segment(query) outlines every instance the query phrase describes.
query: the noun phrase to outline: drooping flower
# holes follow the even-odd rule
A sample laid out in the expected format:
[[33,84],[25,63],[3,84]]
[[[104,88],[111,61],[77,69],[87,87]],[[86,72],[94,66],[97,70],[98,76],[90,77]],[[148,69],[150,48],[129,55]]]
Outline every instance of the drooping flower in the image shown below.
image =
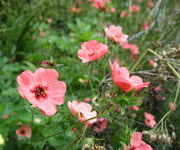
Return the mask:
[[[68,106],[73,116],[77,115],[78,113],[78,117],[80,121],[81,122],[82,122],[87,125],[91,125],[95,122],[96,122],[97,119],[95,118],[96,119],[91,119],[91,118],[92,118],[97,116],[97,112],[96,111],[92,111],[92,106],[90,104],[83,102],[79,102],[76,100],[75,100],[71,102],[68,102]],[[90,119],[92,120],[90,120],[87,119]],[[84,120],[87,120],[87,121]]]
[[128,150],[153,150],[151,146],[143,141],[142,138],[142,133],[138,132],[134,132],[131,136],[130,145],[130,149]]
[[94,129],[96,132],[100,132],[104,131],[107,127],[108,121],[106,118],[98,118],[96,122],[94,124]]
[[142,88],[146,87],[151,83],[149,82],[145,82],[144,84],[143,79],[138,76],[130,76],[129,73],[128,69],[125,67],[119,67],[118,63],[117,62],[113,62],[113,64],[110,64],[112,73],[112,78],[116,86],[121,87],[119,88],[125,92],[128,92],[134,89],[137,91],[141,90]]
[[145,121],[144,119],[145,124],[151,128],[153,128],[156,124],[155,117],[151,114],[146,112],[144,113]]
[[65,82],[59,81],[58,82],[58,77],[59,75],[57,71],[53,69],[49,69],[39,68],[33,73],[31,71],[27,70],[22,73],[17,77],[17,81],[19,86],[18,90],[21,96],[29,101],[35,108],[39,108],[43,114],[47,116],[51,116],[55,114],[57,110],[56,109],[56,105],[60,105],[64,103],[64,98],[66,90],[66,86]]
[[109,27],[105,28],[105,32],[108,38],[118,43],[127,43],[127,41],[128,35],[127,35],[122,32],[122,28],[119,26],[110,25],[112,26],[108,26],[110,27],[108,28]]
[[106,54],[108,50],[108,46],[104,44],[100,43],[99,43],[95,40],[91,40],[87,42],[85,42],[81,45],[81,49],[78,50],[78,56],[82,61],[84,63],[98,59],[102,57]]
[[136,5],[132,5],[129,7],[129,11],[132,12],[138,12],[140,9],[140,7]]
[[20,128],[16,130],[16,134],[19,136],[31,138],[32,136],[32,131],[31,127],[30,127],[26,125],[22,125],[21,128]]

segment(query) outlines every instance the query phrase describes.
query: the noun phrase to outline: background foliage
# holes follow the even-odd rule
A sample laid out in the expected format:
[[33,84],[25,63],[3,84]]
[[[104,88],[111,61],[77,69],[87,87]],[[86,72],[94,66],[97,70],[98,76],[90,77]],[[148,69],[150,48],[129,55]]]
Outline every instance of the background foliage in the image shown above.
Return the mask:
[[[119,15],[120,10],[126,9],[133,3],[137,3],[131,0],[112,0],[112,4],[116,9],[116,13],[106,13],[94,8],[87,1],[72,0],[1,0],[0,3],[0,133],[5,140],[4,144],[0,145],[0,149],[10,150],[15,149],[26,149],[24,150],[41,149],[81,149],[84,144],[105,146],[108,149],[122,149],[122,143],[128,144],[131,133],[135,130],[139,131],[150,130],[143,123],[143,114],[145,111],[153,113],[156,117],[157,122],[161,119],[168,110],[168,105],[169,101],[173,101],[177,92],[177,79],[173,78],[165,81],[159,78],[160,74],[158,71],[154,77],[150,74],[143,74],[138,71],[154,70],[148,65],[148,61],[156,56],[146,52],[140,63],[131,60],[130,53],[108,40],[104,33],[104,28],[109,25],[113,24],[122,26],[124,32],[130,36],[128,40],[137,45],[140,49],[140,57],[149,47],[161,55],[163,51],[170,51],[169,47],[178,47],[180,40],[180,13],[179,8],[180,4],[178,0],[156,0],[154,8],[148,8],[145,0],[140,3],[141,10],[133,15],[129,18],[121,18]],[[40,62],[48,60],[54,64],[53,68],[59,71],[61,80],[66,82],[67,86],[66,101],[64,105],[58,107],[58,113],[51,117],[45,117],[36,109],[32,119],[32,114],[33,110],[28,102],[22,99],[17,90],[16,76],[26,69],[32,71],[41,66]],[[131,93],[126,95],[116,88],[111,81],[101,82],[110,77],[110,71],[108,59],[120,58],[121,64],[134,69],[132,73],[140,75],[145,79],[152,82],[151,86],[156,85],[161,85],[163,89],[160,94],[165,97],[165,101],[157,101],[148,91],[151,89],[145,89],[140,96],[143,101],[140,111],[135,112],[127,108],[132,105],[140,105],[135,101],[140,97],[133,98]],[[102,115],[109,120],[108,129],[102,133],[97,133],[88,128],[84,136],[80,138],[84,130],[83,125],[78,123],[77,118],[72,117],[67,107],[67,102],[76,99],[83,100],[87,97],[94,100],[92,104],[99,113],[110,107],[110,102],[114,102],[120,108],[120,112],[112,111]],[[171,135],[173,131],[176,135],[176,138],[171,145],[165,144],[158,141],[154,142],[148,141],[155,149],[170,150],[168,149],[180,150],[179,127],[180,123],[179,114],[179,98],[178,96],[177,106],[177,110],[169,115],[158,127],[157,132],[165,132]],[[94,39],[109,45],[109,54],[102,59],[88,64],[84,64],[77,58],[77,51],[80,47],[81,42]],[[19,140],[15,132],[19,127],[18,123],[31,125],[33,129],[33,139],[27,139]],[[151,22],[150,30],[144,31],[140,28],[144,22]],[[115,91],[119,91],[117,98],[108,98],[106,95]],[[73,5],[81,9],[80,13],[75,13],[69,10]],[[39,124],[31,120],[36,118],[42,119]],[[63,131],[63,133],[47,138],[48,136]],[[79,127],[77,132],[72,131],[72,127]],[[8,119],[3,119],[3,115],[9,115]],[[51,23],[46,22],[48,18],[52,19]],[[174,65],[177,67],[178,63]]]

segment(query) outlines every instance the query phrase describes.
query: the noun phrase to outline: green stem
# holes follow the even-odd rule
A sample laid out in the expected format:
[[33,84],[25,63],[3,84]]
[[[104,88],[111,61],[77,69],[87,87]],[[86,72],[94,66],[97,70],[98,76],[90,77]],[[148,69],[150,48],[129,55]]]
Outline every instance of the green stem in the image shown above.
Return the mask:
[[145,50],[136,62],[130,70],[132,73],[134,71],[136,67],[140,64],[141,60],[143,59],[147,52],[147,50]]

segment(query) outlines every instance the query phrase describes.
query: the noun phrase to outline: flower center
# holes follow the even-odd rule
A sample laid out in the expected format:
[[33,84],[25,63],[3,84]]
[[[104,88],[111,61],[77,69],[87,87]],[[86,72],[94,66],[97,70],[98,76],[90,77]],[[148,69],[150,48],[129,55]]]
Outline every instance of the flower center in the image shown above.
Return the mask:
[[40,84],[36,86],[35,86],[33,90],[30,91],[35,94],[35,96],[37,99],[42,98],[46,98],[47,96],[47,92],[46,94],[47,88],[47,86],[44,86]]
[[88,55],[89,57],[94,55],[95,54],[95,50],[92,50],[88,52]]
[[22,130],[19,132],[23,135],[26,133],[24,132],[26,131]]

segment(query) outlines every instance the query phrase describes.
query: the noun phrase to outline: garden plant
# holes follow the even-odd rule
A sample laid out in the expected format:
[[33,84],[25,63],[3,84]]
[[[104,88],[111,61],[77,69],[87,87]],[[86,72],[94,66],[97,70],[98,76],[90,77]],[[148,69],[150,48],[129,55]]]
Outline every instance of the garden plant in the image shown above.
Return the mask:
[[180,27],[180,0],[175,0],[0,0],[0,150],[123,150],[180,150]]

